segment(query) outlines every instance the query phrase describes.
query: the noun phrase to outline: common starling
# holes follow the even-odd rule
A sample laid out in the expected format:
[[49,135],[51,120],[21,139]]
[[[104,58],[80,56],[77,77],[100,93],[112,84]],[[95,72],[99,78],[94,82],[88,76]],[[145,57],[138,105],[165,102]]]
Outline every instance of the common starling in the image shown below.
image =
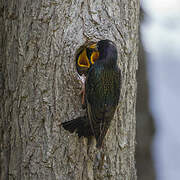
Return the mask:
[[103,141],[106,134],[112,120],[119,101],[121,81],[121,77],[120,70],[117,64],[117,50],[116,46],[112,41],[108,40],[101,40],[96,44],[96,48],[99,53],[99,57],[95,62],[90,68],[87,74],[87,78],[85,84],[85,95],[87,108],[86,113],[84,117],[79,117],[70,121],[62,123],[62,127],[72,133],[75,131],[79,137],[84,136],[84,137],[95,136],[96,140],[96,147],[101,149]]

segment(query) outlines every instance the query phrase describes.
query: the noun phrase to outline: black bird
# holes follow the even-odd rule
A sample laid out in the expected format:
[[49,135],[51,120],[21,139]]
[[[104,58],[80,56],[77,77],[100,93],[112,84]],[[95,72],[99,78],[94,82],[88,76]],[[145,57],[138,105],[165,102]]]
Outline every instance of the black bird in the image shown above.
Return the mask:
[[85,95],[87,108],[85,117],[79,117],[70,121],[62,123],[62,126],[72,134],[75,130],[79,137],[84,136],[84,137],[95,136],[97,144],[96,145],[97,149],[102,147],[103,140],[106,134],[112,120],[119,101],[120,92],[121,78],[120,70],[117,64],[117,50],[116,46],[112,41],[108,40],[100,40],[96,45],[97,50],[99,53],[99,57],[94,64],[90,68],[87,77],[85,85]]

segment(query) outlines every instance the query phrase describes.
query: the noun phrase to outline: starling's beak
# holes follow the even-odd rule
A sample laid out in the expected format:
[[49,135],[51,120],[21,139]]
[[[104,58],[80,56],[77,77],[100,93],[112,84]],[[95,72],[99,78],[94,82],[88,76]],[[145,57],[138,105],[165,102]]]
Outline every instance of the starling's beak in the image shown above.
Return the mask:
[[90,45],[90,48],[97,52],[98,52],[97,43],[93,43],[95,44]]

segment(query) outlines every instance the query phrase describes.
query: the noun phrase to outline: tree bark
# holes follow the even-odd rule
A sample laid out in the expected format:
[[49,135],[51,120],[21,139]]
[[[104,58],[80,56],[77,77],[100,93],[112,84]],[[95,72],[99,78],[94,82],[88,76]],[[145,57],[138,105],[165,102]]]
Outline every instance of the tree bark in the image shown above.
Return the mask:
[[[0,113],[0,179],[5,180],[38,180],[43,179],[52,180],[56,179],[65,180],[74,180],[113,179],[122,180],[127,179],[132,180],[136,180],[136,173],[134,160],[135,144],[135,127],[136,81],[138,41],[139,9],[139,0],[100,1],[86,0],[73,1],[47,0],[2,0],[0,3],[0,44],[1,48],[0,53],[1,62],[0,67]],[[59,126],[60,123],[69,120],[85,113],[81,107],[81,100],[79,95],[80,87],[80,83],[77,78],[74,55],[79,47],[88,40],[97,41],[101,39],[110,39],[114,41],[118,47],[119,59],[119,65],[122,72],[122,84],[121,95],[119,105],[108,133],[105,140],[104,147],[101,151],[97,150],[93,141],[89,146],[86,138],[78,138],[76,134],[70,134]]]

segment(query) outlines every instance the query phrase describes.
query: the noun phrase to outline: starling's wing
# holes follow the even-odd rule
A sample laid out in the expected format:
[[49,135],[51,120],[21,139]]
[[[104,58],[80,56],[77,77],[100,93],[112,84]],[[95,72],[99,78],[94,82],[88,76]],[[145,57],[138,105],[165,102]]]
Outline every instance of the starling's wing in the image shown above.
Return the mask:
[[94,65],[89,71],[86,83],[86,93],[87,109],[88,115],[92,130],[97,141],[97,146],[100,147],[110,125],[110,123],[113,117],[119,100],[120,88],[120,74],[118,69],[114,69],[110,71],[106,71],[103,66],[97,65],[98,66]]
[[117,107],[119,100],[120,96],[121,84],[121,72],[118,66],[117,65],[114,71],[114,82],[113,80],[114,86],[114,94],[115,92],[114,97],[114,103],[113,101],[114,105],[116,105]]

